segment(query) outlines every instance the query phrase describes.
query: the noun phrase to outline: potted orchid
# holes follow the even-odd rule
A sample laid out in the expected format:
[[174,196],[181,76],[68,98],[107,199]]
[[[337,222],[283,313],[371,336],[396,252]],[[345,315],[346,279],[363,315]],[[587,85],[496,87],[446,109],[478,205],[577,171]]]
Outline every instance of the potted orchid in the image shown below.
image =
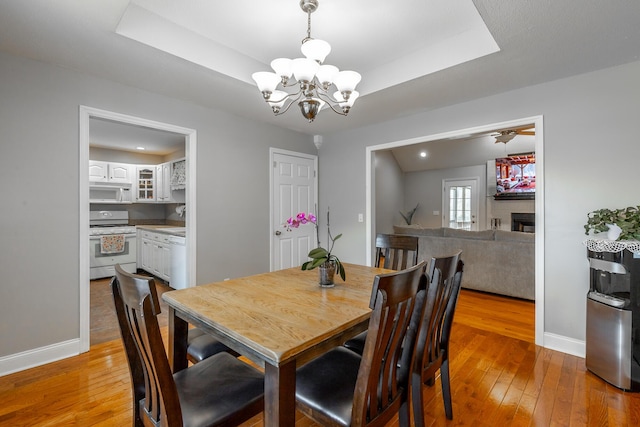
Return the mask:
[[311,270],[318,267],[320,272],[320,282],[321,286],[333,286],[333,276],[336,270],[344,282],[346,278],[346,273],[343,265],[337,256],[332,253],[335,242],[343,235],[341,233],[333,237],[330,230],[329,211],[327,213],[327,228],[330,244],[327,249],[320,246],[318,223],[317,217],[314,214],[301,212],[295,216],[288,219],[284,225],[288,232],[293,228],[298,228],[302,225],[307,224],[314,224],[316,231],[317,247],[309,252],[308,256],[311,260],[304,262],[301,267],[302,270]]

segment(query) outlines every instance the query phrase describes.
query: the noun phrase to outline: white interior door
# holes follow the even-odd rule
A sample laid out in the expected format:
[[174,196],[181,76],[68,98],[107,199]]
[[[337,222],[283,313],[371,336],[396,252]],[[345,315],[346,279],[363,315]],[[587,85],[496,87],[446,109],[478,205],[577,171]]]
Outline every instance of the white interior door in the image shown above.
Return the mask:
[[301,212],[317,214],[316,210],[317,202],[317,156],[272,149],[271,153],[272,175],[271,198],[272,202],[271,253],[271,271],[298,266],[308,260],[307,255],[309,251],[317,246],[315,227],[312,223],[303,225],[296,229],[287,230],[283,225],[287,219]]
[[478,179],[461,179],[459,180],[443,180],[443,227],[471,230],[477,230],[478,206]]

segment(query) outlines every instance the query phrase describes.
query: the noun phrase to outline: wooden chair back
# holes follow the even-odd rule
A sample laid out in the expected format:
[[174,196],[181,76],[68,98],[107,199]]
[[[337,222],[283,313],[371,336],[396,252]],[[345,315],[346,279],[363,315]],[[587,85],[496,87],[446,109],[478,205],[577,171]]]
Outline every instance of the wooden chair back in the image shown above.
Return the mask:
[[180,403],[176,386],[165,351],[164,345],[156,316],[161,312],[154,279],[130,274],[117,265],[115,280],[112,280],[112,288],[118,320],[129,363],[133,385],[134,395],[141,394],[140,399],[134,398],[134,406],[140,406],[134,412],[143,425],[147,425],[147,421],[151,421],[152,425],[176,426],[183,424]]
[[403,270],[418,264],[418,237],[405,235],[379,234],[376,237],[376,259],[375,266],[395,270]]
[[[415,402],[422,400],[421,384],[426,383],[433,384],[437,372],[448,360],[449,339],[455,310],[460,290],[464,263],[460,258],[461,252],[450,256],[438,258],[432,258],[429,268],[428,285],[423,295],[419,295],[418,302],[422,307],[417,309],[411,323],[408,341],[415,333],[414,348],[409,365],[414,403],[414,415],[416,426],[423,425],[423,412],[421,404],[416,407]],[[449,383],[448,365],[441,371],[444,400],[447,418],[452,419]]]
[[414,358],[412,371],[420,372],[435,369],[435,365],[439,365],[439,361],[448,345],[449,331],[445,330],[445,318],[448,310],[452,309],[457,298],[457,293],[455,293],[456,298],[452,301],[454,293],[454,277],[459,267],[460,253],[450,256],[438,258],[432,258],[429,268],[429,281],[422,309],[413,319],[419,319],[415,344]]
[[354,395],[351,426],[383,426],[400,411],[400,406],[407,403],[407,393],[408,387],[407,378],[399,378],[397,367],[402,355],[403,343],[413,311],[418,291],[425,278],[424,274],[425,262],[405,270],[383,275],[377,275],[372,289],[376,296],[368,328],[368,332],[358,373]]

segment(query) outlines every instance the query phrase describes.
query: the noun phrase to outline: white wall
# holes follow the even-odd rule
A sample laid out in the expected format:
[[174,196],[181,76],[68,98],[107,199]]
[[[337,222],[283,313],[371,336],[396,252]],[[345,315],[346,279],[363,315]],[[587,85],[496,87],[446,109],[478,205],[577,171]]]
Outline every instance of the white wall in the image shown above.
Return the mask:
[[[545,302],[545,317],[544,322],[545,344],[556,338],[579,345],[585,338],[585,298],[588,288],[588,267],[585,248],[582,243],[585,238],[583,226],[588,212],[603,207],[616,208],[640,204],[637,186],[637,160],[640,156],[637,121],[640,114],[640,61],[629,64],[526,88],[354,130],[325,135],[321,152],[320,181],[320,198],[323,206],[332,205],[332,230],[345,233],[335,252],[346,262],[366,263],[366,229],[356,222],[356,214],[365,210],[365,147],[540,115],[544,115],[544,171],[545,189],[545,229],[544,267]],[[358,114],[356,108],[349,114]]]
[[250,121],[217,111],[26,59],[0,54],[0,177],[4,183],[3,208],[0,214],[0,271],[3,275],[0,290],[0,365],[4,357],[76,340],[79,336],[79,238],[79,211],[89,206],[79,206],[79,106],[83,105],[194,129],[198,135],[197,180],[198,238],[196,283],[201,283],[269,271],[269,146],[314,154],[316,150],[309,136]]

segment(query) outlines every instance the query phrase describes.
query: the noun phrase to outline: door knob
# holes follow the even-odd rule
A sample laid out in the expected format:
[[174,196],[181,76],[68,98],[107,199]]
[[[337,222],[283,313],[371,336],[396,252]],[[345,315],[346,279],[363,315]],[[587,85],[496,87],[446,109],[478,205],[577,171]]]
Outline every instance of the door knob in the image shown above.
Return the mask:
[[280,232],[279,230],[275,232],[276,237],[277,236],[280,236],[282,234],[281,231]]

